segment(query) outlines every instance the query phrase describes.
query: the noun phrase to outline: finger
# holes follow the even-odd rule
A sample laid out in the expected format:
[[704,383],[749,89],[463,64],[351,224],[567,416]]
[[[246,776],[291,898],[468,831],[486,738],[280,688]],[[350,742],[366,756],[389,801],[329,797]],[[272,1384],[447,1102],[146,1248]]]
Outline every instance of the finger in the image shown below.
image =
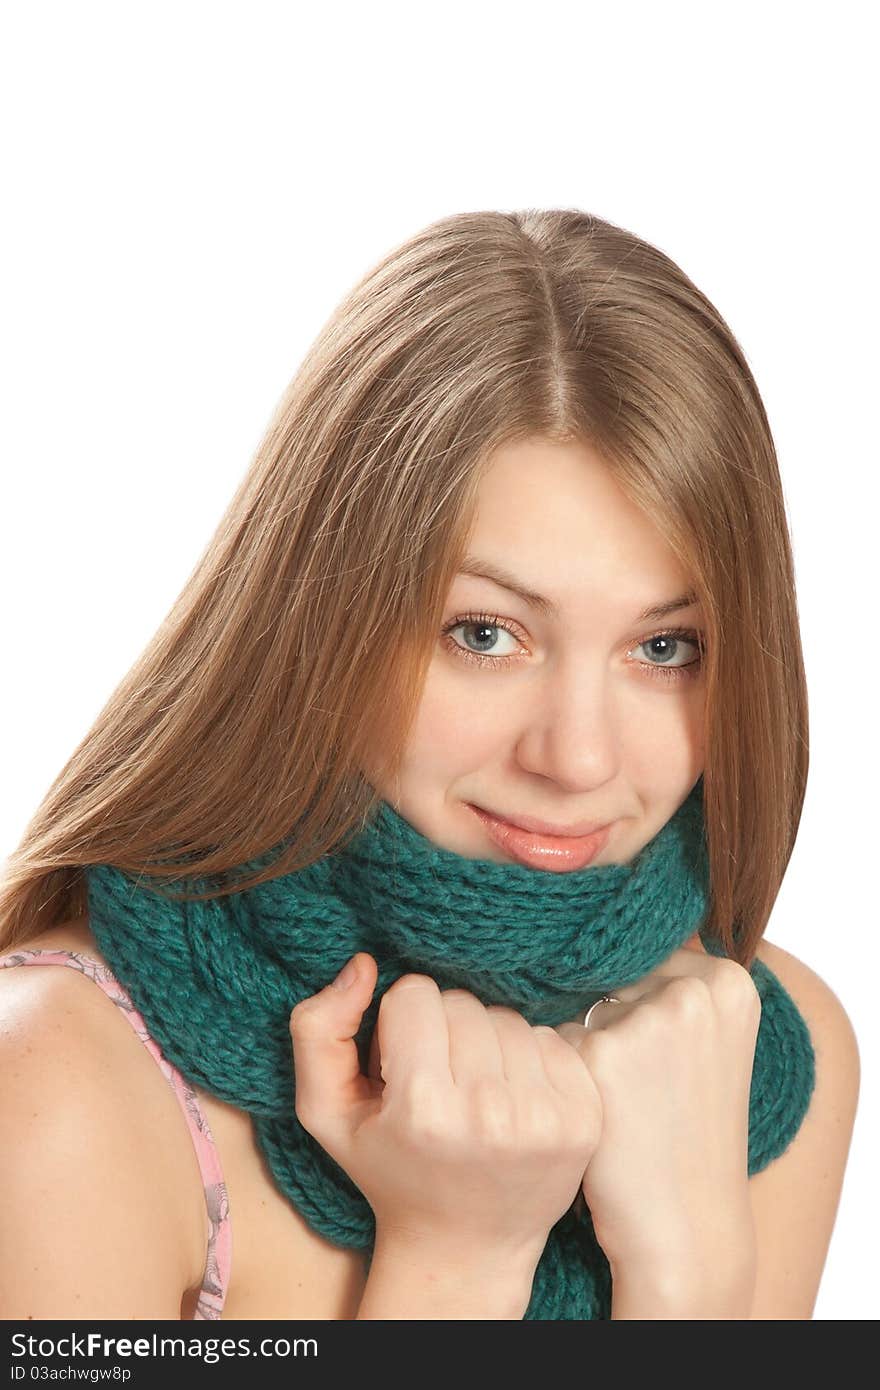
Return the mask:
[[505,1079],[504,1060],[498,1034],[485,1006],[467,990],[449,989],[442,992],[441,996],[446,1013],[449,1033],[449,1067],[454,1083],[459,1086],[467,1086],[479,1078],[491,1077]]
[[[533,1030],[542,1053],[543,1063],[547,1077],[556,1090],[569,1100],[582,1101],[585,1095],[595,1095],[598,1089],[575,1043],[571,1043],[564,1033],[566,1029],[575,1030],[576,1025],[564,1024],[557,1028],[538,1026]],[[579,1028],[579,1033],[585,1037],[585,1030]]]
[[439,988],[434,980],[425,975],[407,974],[395,981],[382,997],[377,1018],[378,1049],[381,1061],[381,1077],[387,1085],[404,1085],[418,1074],[438,1085],[450,1084],[449,1032],[446,1013]]
[[361,1098],[364,1080],[354,1039],[373,994],[378,972],[375,960],[366,953],[358,952],[349,962],[354,968],[354,977],[347,988],[337,987],[335,982],[297,1004],[290,1013],[289,1026],[293,1050],[297,1112],[316,1114],[333,1106],[342,1112],[355,1098]]
[[487,1011],[488,1018],[495,1028],[502,1057],[503,1072],[507,1079],[529,1086],[539,1084],[546,1085],[549,1079],[544,1064],[543,1051],[535,1034],[535,1030],[517,1010],[501,1006],[490,1006]]

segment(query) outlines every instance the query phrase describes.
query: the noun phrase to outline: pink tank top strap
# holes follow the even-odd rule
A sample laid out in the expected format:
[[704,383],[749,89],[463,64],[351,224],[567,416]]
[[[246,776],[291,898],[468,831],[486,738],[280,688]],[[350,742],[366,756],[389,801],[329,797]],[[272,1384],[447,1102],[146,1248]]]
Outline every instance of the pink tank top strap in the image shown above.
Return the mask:
[[154,1058],[176,1095],[192,1137],[205,1191],[209,1230],[204,1276],[193,1320],[220,1320],[228,1288],[231,1264],[232,1235],[227,1190],[212,1133],[194,1090],[178,1069],[165,1058],[127,992],[107,967],[82,953],[65,950],[18,949],[0,957],[0,967],[61,964],[76,969],[93,980],[120,1009],[141,1041]]

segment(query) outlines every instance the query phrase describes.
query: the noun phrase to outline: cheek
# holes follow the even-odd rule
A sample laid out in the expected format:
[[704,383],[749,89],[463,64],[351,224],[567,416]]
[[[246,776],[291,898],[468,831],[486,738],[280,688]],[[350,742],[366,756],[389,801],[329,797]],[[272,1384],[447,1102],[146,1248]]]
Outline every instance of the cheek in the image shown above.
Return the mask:
[[477,690],[460,681],[443,679],[437,674],[427,680],[409,739],[406,762],[409,767],[417,766],[423,772],[433,767],[444,771],[465,770],[489,761],[496,750],[508,747],[514,728],[506,723],[498,701],[480,698]]
[[[692,785],[704,766],[705,731],[701,697],[666,697],[643,702],[639,710],[630,712],[626,721],[622,755],[632,779],[650,795],[652,790],[661,796],[666,795],[669,789]],[[662,749],[662,757],[658,757],[658,749]]]

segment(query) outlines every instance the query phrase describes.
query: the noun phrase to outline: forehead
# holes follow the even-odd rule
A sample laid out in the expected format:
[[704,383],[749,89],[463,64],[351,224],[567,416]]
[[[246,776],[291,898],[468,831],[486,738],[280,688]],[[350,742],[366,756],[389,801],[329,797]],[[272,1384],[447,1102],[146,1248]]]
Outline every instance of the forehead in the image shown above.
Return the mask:
[[602,458],[584,442],[565,444],[531,439],[498,449],[481,478],[467,550],[469,556],[493,562],[516,574],[527,585],[557,599],[562,606],[618,594],[622,606],[629,611],[687,589],[690,578],[666,540],[662,528],[624,494]]

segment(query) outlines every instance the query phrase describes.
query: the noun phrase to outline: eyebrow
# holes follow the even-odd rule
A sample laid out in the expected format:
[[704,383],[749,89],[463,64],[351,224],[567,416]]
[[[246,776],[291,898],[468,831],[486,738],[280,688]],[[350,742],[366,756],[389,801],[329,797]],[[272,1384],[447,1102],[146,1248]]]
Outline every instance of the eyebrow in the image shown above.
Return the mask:
[[[486,579],[516,594],[525,602],[547,617],[558,618],[559,612],[557,605],[550,599],[529,588],[502,567],[490,561],[469,555],[462,563],[459,574]],[[638,622],[662,619],[672,613],[695,605],[699,599],[695,590],[688,591],[671,599],[650,606],[637,615]]]

